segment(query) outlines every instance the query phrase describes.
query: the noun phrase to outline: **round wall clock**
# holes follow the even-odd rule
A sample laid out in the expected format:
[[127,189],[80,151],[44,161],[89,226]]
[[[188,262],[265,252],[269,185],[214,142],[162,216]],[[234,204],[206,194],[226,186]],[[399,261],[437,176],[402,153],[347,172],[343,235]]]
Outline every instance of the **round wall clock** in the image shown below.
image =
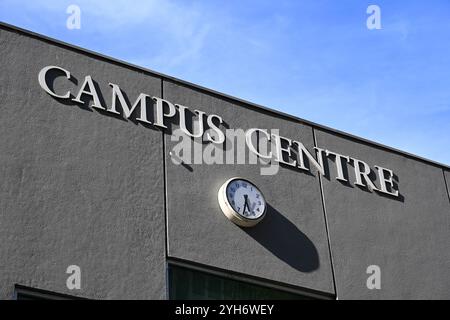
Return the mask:
[[255,225],[263,219],[266,213],[267,205],[264,197],[261,191],[251,182],[245,179],[237,177],[235,177],[226,181],[219,190],[218,195],[219,206],[227,218],[236,224],[243,227],[250,227]]

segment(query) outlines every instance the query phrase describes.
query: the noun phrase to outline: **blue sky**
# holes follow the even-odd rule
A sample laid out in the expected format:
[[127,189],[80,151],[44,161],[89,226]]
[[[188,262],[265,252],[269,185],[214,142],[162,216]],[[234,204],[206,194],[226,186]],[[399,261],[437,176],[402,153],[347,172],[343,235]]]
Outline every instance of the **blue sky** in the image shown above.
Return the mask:
[[[95,0],[48,1],[0,0],[0,20],[24,28],[207,87],[309,120],[450,165],[450,4],[449,0],[415,1],[314,0],[302,1],[225,1],[119,0],[115,1]],[[67,8],[72,3],[81,8],[81,30],[66,29]],[[381,30],[369,30],[366,25],[367,15],[366,10],[373,3],[381,8]]]

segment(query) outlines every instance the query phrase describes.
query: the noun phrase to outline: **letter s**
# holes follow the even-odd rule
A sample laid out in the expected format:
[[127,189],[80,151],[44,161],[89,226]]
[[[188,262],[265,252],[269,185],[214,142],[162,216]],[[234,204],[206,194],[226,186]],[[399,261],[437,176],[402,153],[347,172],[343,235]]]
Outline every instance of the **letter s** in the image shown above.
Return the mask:
[[42,69],[39,73],[38,78],[40,86],[50,95],[56,98],[63,99],[69,99],[70,97],[70,91],[67,92],[63,95],[59,95],[52,91],[48,86],[46,80],[46,75],[48,71],[54,69],[62,71],[65,75],[67,79],[71,79],[71,75],[70,72],[60,67],[56,66],[47,66]]
[[219,120],[219,124],[223,124],[223,120],[220,116],[212,114],[207,117],[207,124],[209,128],[215,131],[218,135],[218,137],[216,141],[209,133],[206,133],[206,135],[207,139],[213,143],[217,144],[221,144],[225,141],[225,137],[223,132],[213,123],[213,118],[215,118]]

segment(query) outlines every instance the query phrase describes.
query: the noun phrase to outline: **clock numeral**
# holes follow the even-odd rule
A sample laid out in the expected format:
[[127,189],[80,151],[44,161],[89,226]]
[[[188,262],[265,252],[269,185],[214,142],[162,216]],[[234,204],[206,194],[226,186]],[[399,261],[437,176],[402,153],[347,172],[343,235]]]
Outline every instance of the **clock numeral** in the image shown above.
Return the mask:
[[260,194],[256,194],[256,198],[260,199],[258,198],[260,198]]
[[241,185],[245,188],[247,188],[247,184],[245,183],[244,183]]

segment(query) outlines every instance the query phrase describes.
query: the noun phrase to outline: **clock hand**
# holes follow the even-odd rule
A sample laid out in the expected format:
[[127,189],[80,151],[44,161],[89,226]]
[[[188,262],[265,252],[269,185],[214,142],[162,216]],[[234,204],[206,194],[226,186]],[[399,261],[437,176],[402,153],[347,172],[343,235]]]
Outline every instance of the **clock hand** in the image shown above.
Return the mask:
[[245,213],[245,208],[247,207],[248,212],[250,213],[250,207],[248,203],[248,195],[245,194],[244,197],[245,201],[244,199],[244,204],[243,213]]

